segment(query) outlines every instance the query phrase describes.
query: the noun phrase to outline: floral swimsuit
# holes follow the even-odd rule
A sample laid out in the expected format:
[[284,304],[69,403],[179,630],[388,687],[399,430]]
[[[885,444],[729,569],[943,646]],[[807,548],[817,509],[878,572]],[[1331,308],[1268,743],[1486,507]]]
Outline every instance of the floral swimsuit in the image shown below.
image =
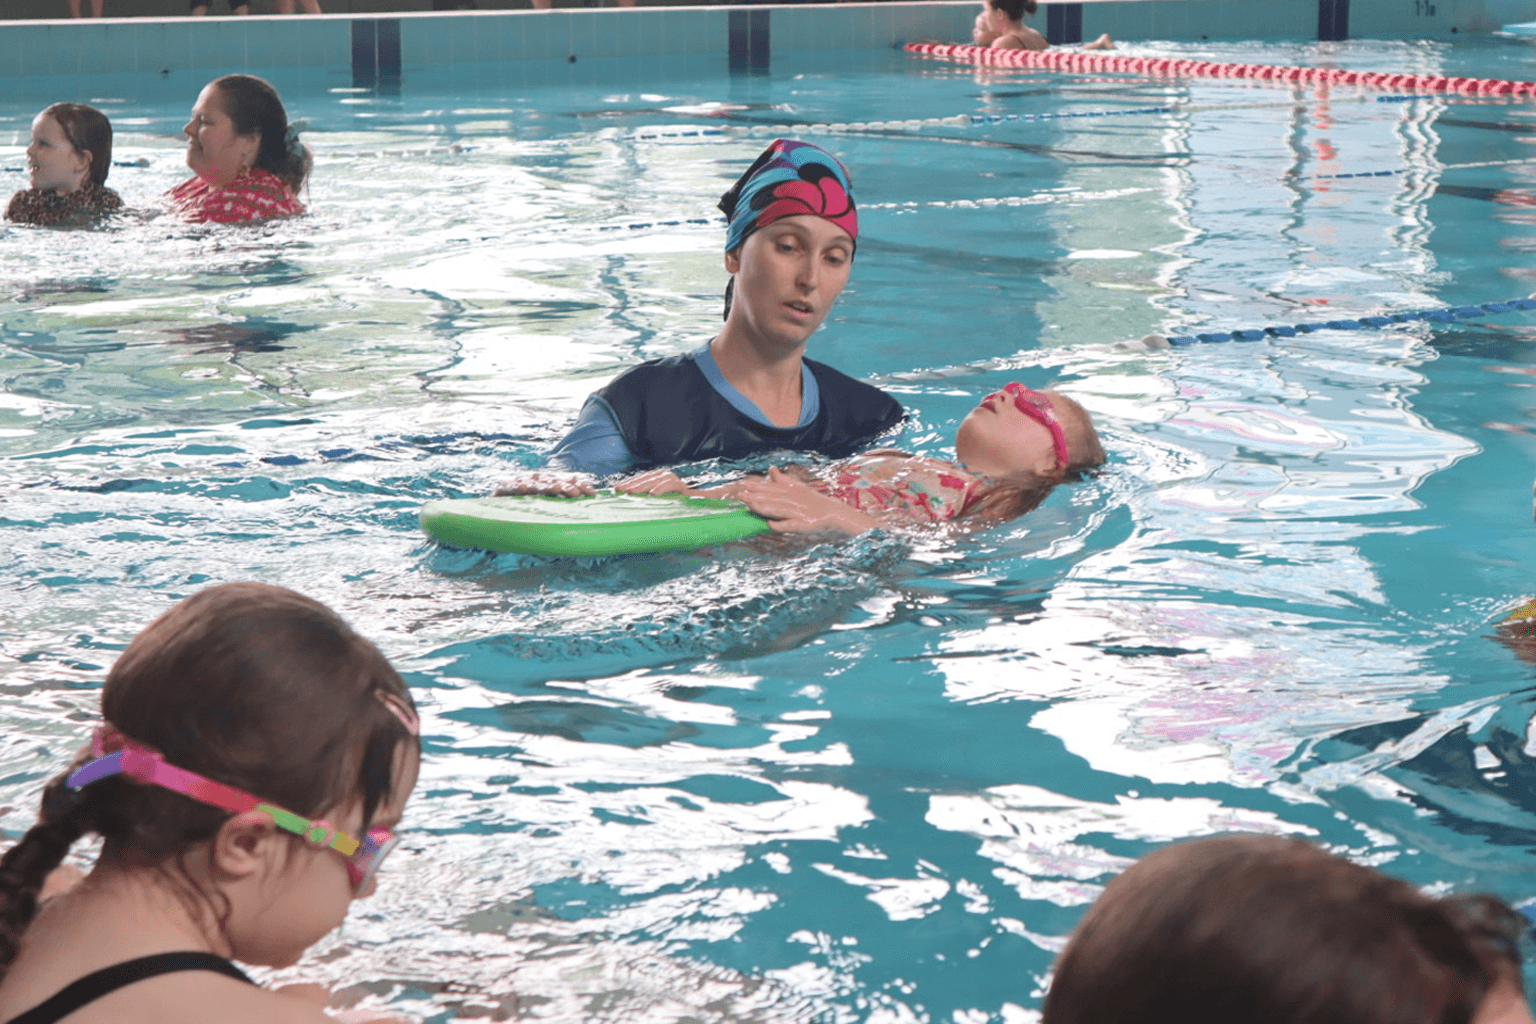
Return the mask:
[[895,512],[920,523],[939,523],[951,520],[962,514],[985,486],[986,480],[953,463],[898,454],[870,454],[853,458],[832,467],[830,478],[814,480],[811,485],[817,490],[858,510],[868,512]]
[[263,169],[252,168],[224,187],[215,186],[197,176],[171,189],[166,195],[171,205],[189,221],[199,222],[240,223],[269,218],[292,216],[304,213],[304,208],[287,184],[275,175]]

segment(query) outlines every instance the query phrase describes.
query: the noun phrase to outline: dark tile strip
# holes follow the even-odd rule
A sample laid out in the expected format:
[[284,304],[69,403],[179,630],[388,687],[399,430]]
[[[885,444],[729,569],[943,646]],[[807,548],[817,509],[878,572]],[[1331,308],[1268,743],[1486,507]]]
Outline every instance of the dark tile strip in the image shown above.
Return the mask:
[[1052,45],[1062,45],[1082,42],[1082,3],[1051,3],[1046,7],[1047,19],[1046,39]]
[[771,66],[770,34],[771,30],[771,11],[766,9],[734,9],[728,12],[728,56],[729,73],[733,75],[767,75]]
[[752,75],[766,75],[770,73],[771,63],[770,37],[771,27],[771,11],[767,9],[754,9],[749,12],[750,16],[750,61]]
[[401,19],[393,19],[379,19],[377,30],[377,66],[380,83],[399,85],[402,65],[401,48]]
[[1435,126],[1464,127],[1498,131],[1516,134],[1536,134],[1536,125],[1504,122],[1490,122],[1442,117],[1435,119]]
[[378,81],[377,50],[377,21],[373,19],[356,19],[351,22],[352,66],[352,83],[354,88],[375,88]]
[[1341,41],[1349,38],[1349,0],[1319,0],[1318,37],[1319,41]]
[[1536,195],[1524,190],[1516,189],[1508,189],[1438,183],[1435,187],[1435,195],[1445,195],[1515,206],[1536,206]]

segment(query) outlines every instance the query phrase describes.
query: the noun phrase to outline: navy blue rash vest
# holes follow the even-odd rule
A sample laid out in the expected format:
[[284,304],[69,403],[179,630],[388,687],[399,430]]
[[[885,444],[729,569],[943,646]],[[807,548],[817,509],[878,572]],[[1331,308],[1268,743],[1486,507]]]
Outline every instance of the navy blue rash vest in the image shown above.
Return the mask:
[[680,355],[649,361],[625,371],[597,393],[612,410],[627,446],[638,460],[637,470],[717,458],[735,459],[780,449],[817,452],[834,458],[847,456],[904,418],[901,403],[882,391],[808,358],[802,361],[815,377],[820,393],[820,411],[808,425],[782,428],[758,423],[734,408],[709,382],[690,355]]

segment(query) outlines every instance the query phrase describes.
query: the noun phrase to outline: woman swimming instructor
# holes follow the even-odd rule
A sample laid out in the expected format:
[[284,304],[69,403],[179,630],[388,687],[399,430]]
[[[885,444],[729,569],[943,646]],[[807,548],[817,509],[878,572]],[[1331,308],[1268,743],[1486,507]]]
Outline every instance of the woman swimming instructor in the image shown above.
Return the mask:
[[835,457],[848,455],[904,418],[901,405],[888,394],[803,356],[807,341],[824,320],[847,281],[856,246],[857,216],[847,171],[835,157],[811,143],[782,139],[772,142],[718,204],[728,219],[725,266],[732,277],[726,291],[725,326],[709,344],[688,354],[651,360],[625,371],[589,398],[572,430],[551,453],[551,467],[607,475],[716,458],[739,458],[777,449],[818,452]]

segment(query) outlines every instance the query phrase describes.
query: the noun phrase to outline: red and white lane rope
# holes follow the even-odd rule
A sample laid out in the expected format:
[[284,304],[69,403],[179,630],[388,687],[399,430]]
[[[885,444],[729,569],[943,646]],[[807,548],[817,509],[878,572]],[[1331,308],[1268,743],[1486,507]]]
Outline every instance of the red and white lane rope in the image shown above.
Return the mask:
[[973,62],[989,66],[1035,68],[1073,73],[1126,73],[1167,77],[1260,79],[1286,83],[1322,83],[1415,92],[1443,92],[1483,96],[1536,96],[1536,82],[1460,77],[1404,72],[1353,71],[1343,69],[1234,63],[1163,57],[1134,56],[1110,52],[1057,49],[1038,51],[998,49],[959,44],[908,43],[902,48],[909,53]]

